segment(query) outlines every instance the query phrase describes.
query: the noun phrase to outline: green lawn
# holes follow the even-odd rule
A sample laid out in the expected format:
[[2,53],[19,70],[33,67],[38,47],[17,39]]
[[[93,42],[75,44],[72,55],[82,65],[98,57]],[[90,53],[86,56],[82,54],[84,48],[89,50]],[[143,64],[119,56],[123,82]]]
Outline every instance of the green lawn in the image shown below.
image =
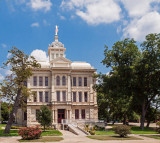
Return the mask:
[[98,135],[114,135],[115,134],[114,131],[108,130],[110,131],[95,131],[95,134]]
[[160,135],[140,135],[142,136],[151,138],[158,139],[160,140]]
[[48,131],[43,132],[45,131],[43,131],[41,135],[42,136],[59,136],[63,135],[60,131],[56,130],[52,130]]
[[123,137],[117,136],[106,136],[108,135],[104,136],[103,135],[101,136],[102,135],[96,136],[97,135],[93,136],[87,136],[88,138],[98,140],[143,140],[143,139],[131,136],[125,137],[121,138]]
[[19,140],[19,142],[57,142],[63,140],[63,138],[61,137],[40,137],[42,138],[31,140]]
[[[146,128],[145,126],[144,130],[141,130],[139,127],[135,126],[131,126],[131,134],[158,134],[155,130],[154,132],[154,128],[150,128],[152,127],[149,128]],[[115,134],[113,130],[114,129],[110,129],[107,131],[95,131],[95,134],[98,135],[111,135]]]
[[[7,125],[5,124],[0,124],[0,131],[0,136],[18,136],[18,130],[13,130],[11,129],[9,134],[3,134],[4,129],[1,128],[1,127],[5,127]],[[60,131],[56,130],[46,130],[48,131],[43,132],[45,131],[42,132],[41,136],[59,136],[63,135]]]
[[134,134],[157,134],[156,130],[155,132],[153,127],[152,129],[151,127],[149,128],[147,128],[145,126],[144,130],[141,130],[140,127],[134,126],[132,126],[131,129],[131,133]]

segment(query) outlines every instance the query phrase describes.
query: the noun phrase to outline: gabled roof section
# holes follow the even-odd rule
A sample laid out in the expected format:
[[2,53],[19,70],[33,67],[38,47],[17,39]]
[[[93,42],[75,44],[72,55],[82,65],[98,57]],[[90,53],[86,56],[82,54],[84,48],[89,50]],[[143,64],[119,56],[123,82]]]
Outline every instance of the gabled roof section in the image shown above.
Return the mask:
[[50,62],[51,67],[71,67],[71,63],[73,62],[63,57],[59,57],[57,58],[56,58],[51,61]]

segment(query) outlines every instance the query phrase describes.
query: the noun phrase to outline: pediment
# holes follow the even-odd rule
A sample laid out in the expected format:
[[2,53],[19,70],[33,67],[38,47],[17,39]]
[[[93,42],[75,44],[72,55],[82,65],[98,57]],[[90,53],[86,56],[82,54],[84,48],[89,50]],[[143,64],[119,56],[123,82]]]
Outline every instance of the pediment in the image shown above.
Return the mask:
[[54,59],[50,62],[53,63],[71,63],[73,62],[63,57],[59,57]]

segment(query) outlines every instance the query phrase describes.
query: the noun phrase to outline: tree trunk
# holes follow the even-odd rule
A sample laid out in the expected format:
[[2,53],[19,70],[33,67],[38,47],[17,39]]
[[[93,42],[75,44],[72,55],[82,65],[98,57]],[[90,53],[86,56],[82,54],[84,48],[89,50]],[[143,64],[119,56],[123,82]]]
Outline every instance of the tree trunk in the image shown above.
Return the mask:
[[12,125],[13,123],[14,117],[14,113],[16,113],[19,106],[19,101],[21,93],[21,88],[19,88],[17,94],[16,98],[12,111],[11,111],[9,119],[4,131],[4,133],[9,133]]
[[126,115],[124,115],[123,125],[126,125]]
[[141,121],[140,129],[141,128],[143,131],[144,129],[145,117],[146,113],[145,106],[145,102],[144,100],[142,107]]
[[146,127],[149,128],[150,122],[150,118],[149,120],[148,118]]
[[45,124],[44,126],[44,132],[45,130]]

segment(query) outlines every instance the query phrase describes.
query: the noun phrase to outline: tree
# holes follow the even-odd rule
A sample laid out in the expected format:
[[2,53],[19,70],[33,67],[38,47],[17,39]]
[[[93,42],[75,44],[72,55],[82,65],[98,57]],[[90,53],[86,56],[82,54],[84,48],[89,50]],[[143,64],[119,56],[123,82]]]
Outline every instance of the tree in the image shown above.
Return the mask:
[[114,106],[110,106],[110,110],[114,110],[113,114],[114,113],[119,114],[124,116],[124,122],[127,115],[128,117],[127,113],[130,113],[134,108],[136,113],[141,114],[141,129],[144,129],[144,123],[147,110],[149,107],[151,102],[160,96],[160,34],[150,34],[146,36],[146,40],[141,45],[142,49],[138,49],[138,47],[133,39],[126,39],[122,41],[118,41],[113,45],[111,51],[106,45],[105,48],[106,48],[104,52],[105,57],[102,62],[107,68],[111,68],[110,75],[105,75],[101,76],[102,83],[98,85],[102,88],[101,91],[106,95],[108,99]]
[[49,110],[47,106],[41,106],[40,111],[38,113],[38,117],[37,118],[39,123],[44,127],[44,131],[45,131],[45,127],[48,126],[50,126],[52,122],[52,117],[51,110]]
[[5,78],[1,84],[0,85],[1,87],[0,92],[0,96],[7,98],[8,101],[12,103],[13,103],[13,107],[11,113],[10,112],[10,117],[8,121],[7,125],[4,131],[4,133],[9,133],[10,131],[10,129],[14,119],[14,114],[16,114],[18,108],[24,106],[26,103],[26,99],[31,93],[29,89],[24,85],[24,83],[32,74],[32,68],[36,68],[40,67],[40,66],[34,58],[30,56],[25,54],[23,51],[21,51],[15,47],[14,47],[8,52],[12,55],[11,56],[4,65],[3,68],[5,68],[8,66],[12,67],[10,69],[10,71],[13,73],[10,75],[5,77]]

